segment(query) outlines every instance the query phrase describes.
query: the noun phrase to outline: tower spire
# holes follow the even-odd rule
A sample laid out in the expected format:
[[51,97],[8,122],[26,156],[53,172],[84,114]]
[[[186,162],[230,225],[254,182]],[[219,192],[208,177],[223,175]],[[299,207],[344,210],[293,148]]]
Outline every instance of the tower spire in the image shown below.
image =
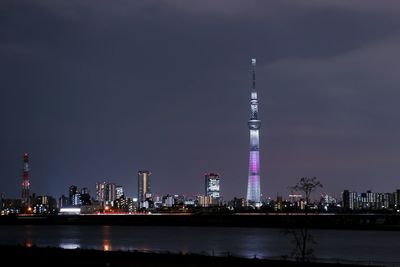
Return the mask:
[[256,92],[256,60],[254,57],[251,61],[252,65],[252,92]]

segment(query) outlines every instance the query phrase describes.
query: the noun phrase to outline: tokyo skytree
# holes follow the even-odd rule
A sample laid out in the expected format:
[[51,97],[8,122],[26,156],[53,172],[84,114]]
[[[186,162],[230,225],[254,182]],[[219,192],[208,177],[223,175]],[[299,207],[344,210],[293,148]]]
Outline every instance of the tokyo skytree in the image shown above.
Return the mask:
[[261,123],[258,117],[258,101],[256,87],[256,75],[255,71],[256,65],[256,59],[251,59],[252,67],[252,85],[250,101],[250,118],[248,122],[248,126],[250,131],[249,161],[248,181],[247,194],[247,204],[250,205],[260,206],[261,204],[260,197],[261,199],[260,184],[260,167],[259,144],[259,131]]

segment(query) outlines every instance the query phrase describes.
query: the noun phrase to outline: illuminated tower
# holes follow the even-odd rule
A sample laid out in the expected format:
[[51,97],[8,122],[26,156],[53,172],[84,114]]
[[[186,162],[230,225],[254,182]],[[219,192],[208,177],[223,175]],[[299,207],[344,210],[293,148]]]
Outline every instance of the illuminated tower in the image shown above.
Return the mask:
[[21,196],[22,200],[22,204],[25,206],[29,206],[30,185],[29,176],[30,176],[29,169],[29,157],[28,153],[24,153],[23,168],[23,173],[22,192]]
[[258,101],[256,89],[256,82],[255,73],[256,63],[256,59],[252,59],[252,87],[251,92],[250,105],[251,109],[250,118],[248,122],[248,126],[250,131],[249,161],[248,181],[247,194],[247,201],[248,205],[253,205],[260,206],[260,169],[259,146],[259,131],[261,122],[258,118]]

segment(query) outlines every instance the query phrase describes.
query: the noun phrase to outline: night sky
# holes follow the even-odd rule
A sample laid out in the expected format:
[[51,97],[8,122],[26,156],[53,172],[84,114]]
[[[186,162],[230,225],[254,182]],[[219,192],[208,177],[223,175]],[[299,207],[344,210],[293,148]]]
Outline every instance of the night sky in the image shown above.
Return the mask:
[[400,1],[350,0],[257,1],[221,0],[184,1],[80,0],[1,0],[0,8],[0,191],[8,197],[20,197],[23,153],[29,151],[31,158],[31,192],[56,196],[67,193],[68,186],[88,187],[93,195],[95,182],[105,180],[123,185],[129,198],[137,195],[137,170],[146,168],[152,172],[152,191],[157,194],[176,193],[189,195],[204,192],[204,172],[218,172],[221,176],[221,193],[227,199],[246,196],[249,135],[247,124],[251,83],[250,58],[257,57],[257,85],[260,104],[261,190],[265,197],[288,193],[288,188],[303,176],[316,176],[324,186],[323,191],[338,197],[343,189],[362,191],[391,192],[400,187],[400,71]]

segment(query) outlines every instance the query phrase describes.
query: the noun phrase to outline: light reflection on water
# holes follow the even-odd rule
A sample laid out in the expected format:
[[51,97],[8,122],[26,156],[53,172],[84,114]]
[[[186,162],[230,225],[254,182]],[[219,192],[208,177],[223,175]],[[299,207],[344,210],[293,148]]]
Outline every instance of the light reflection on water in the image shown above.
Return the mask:
[[[21,244],[27,246],[52,246],[70,249],[83,248],[96,249],[106,251],[116,250],[131,251],[149,251],[181,253],[195,253],[209,255],[234,255],[252,258],[279,257],[291,254],[293,247],[290,236],[284,235],[281,229],[261,228],[235,228],[213,227],[176,227],[168,226],[164,227],[146,226],[105,226],[59,225],[41,226],[16,225],[12,226],[0,226],[0,244]],[[373,261],[400,262],[400,253],[391,253],[393,246],[400,237],[400,232],[380,231],[318,230],[312,230],[316,243],[315,250],[315,256],[319,258],[355,260],[368,262]]]
[[25,240],[25,242],[23,244],[24,246],[29,247],[33,247],[33,243],[32,240]]
[[80,245],[75,243],[60,243],[59,246],[60,247],[64,249],[76,249],[80,248]]
[[103,250],[106,251],[112,251],[112,248],[110,244],[105,242],[109,241],[108,240],[104,242],[103,246]]
[[106,251],[110,251],[112,250],[111,241],[111,235],[110,231],[111,226],[106,225],[102,227],[102,232],[103,246],[103,250]]

